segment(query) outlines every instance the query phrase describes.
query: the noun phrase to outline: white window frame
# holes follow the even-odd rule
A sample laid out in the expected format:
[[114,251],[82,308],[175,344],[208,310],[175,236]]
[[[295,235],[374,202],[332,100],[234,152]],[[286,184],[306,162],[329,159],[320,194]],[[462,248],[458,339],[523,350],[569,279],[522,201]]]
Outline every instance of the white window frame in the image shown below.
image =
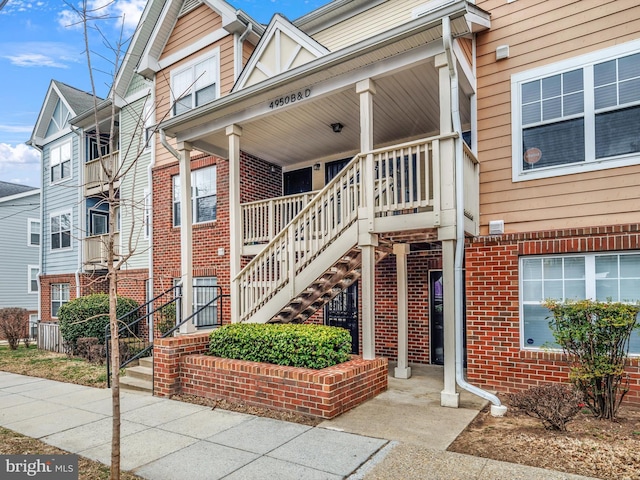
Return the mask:
[[[27,246],[34,247],[40,247],[42,242],[41,223],[40,219],[29,218],[27,221],[28,222],[27,237]],[[37,244],[32,243],[32,236],[35,232],[38,234],[39,243]],[[38,228],[34,230],[33,225],[38,224]]]
[[[217,219],[217,165],[212,165],[210,166],[191,171],[191,185],[192,189],[191,196],[192,220],[192,225],[215,222]],[[214,218],[210,220],[198,221],[195,220],[195,216],[197,211],[197,199],[206,197],[216,195],[216,214]],[[209,169],[213,169],[214,183],[215,191],[210,195],[197,196],[195,193],[195,189],[196,183],[195,178],[198,172],[204,172]],[[176,223],[176,205],[181,205],[180,196],[176,195],[175,186],[175,179],[179,179],[179,175],[172,176],[172,227],[178,227],[181,225]]]
[[[215,66],[214,76],[215,88],[215,100],[220,98],[220,48],[217,47],[206,54],[192,60],[171,71],[170,79],[171,93],[171,115],[176,116],[180,114],[175,113],[175,106],[178,100],[187,94],[191,95],[191,110],[200,106],[196,102],[196,92],[194,89],[196,80],[195,67],[213,58]],[[175,82],[174,78],[190,70],[192,74],[189,89],[182,91],[176,91]],[[198,90],[199,91],[212,84],[210,83]]]
[[[68,211],[56,212],[50,214],[49,221],[49,249],[51,253],[55,252],[68,251],[73,249],[73,240],[72,236],[73,224],[73,214],[71,210]],[[53,244],[52,239],[53,232],[51,227],[52,219],[55,217],[61,217],[64,215],[69,215],[69,235],[70,239],[68,247],[63,247],[53,248]],[[60,234],[63,232],[60,230]]]
[[[28,278],[27,291],[28,294],[37,294],[39,291],[39,283],[38,278],[40,269],[39,265],[27,265],[27,274]],[[33,270],[37,270],[36,278],[34,279],[32,274]],[[32,283],[34,280],[36,283],[36,288],[34,291],[32,288]]]
[[[49,152],[49,169],[50,183],[55,184],[70,180],[73,176],[73,141],[69,138],[50,147]],[[62,161],[62,147],[68,144],[69,146],[69,159]],[[60,164],[61,173],[61,177],[55,181],[53,177],[53,169]],[[69,164],[69,173],[67,177],[62,177],[63,165],[68,162]],[[60,150],[60,157],[54,164],[53,155],[54,150]]]
[[[57,313],[60,307],[66,303],[70,301],[70,283],[56,283],[50,285],[51,309],[51,318],[58,318]],[[53,314],[54,310],[54,303],[59,304],[56,310],[56,315]],[[55,291],[58,295],[53,295]],[[64,292],[66,295],[62,296]],[[66,296],[66,299],[63,297]]]
[[[588,252],[572,254],[538,255],[521,256],[519,259],[518,268],[519,294],[519,317],[520,349],[530,351],[561,351],[560,349],[556,349],[537,346],[530,346],[526,345],[525,331],[524,304],[524,285],[523,264],[526,259],[553,259],[583,257],[585,260],[585,299],[596,300],[596,274],[595,259],[599,256],[610,256],[639,255],[640,251],[603,251],[601,252]],[[640,357],[640,350],[639,352],[629,353],[629,356]],[[530,304],[540,304],[532,301],[525,303]]]
[[[640,152],[599,159],[595,159],[595,115],[593,65],[640,52],[640,40],[635,40],[630,42],[601,50],[512,75],[511,80],[512,157],[512,181],[517,182],[606,169],[632,165],[640,163]],[[523,172],[522,163],[522,133],[521,108],[522,84],[582,68],[583,74],[585,137],[585,161],[571,164],[546,167]]]

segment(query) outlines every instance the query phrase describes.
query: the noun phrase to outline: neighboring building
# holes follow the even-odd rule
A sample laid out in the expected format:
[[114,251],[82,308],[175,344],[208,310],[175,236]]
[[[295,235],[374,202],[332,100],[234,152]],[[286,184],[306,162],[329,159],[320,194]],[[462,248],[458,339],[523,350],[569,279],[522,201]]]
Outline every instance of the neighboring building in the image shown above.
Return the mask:
[[40,190],[33,187],[0,181],[0,229],[3,233],[0,243],[0,260],[3,266],[0,272],[0,283],[2,287],[0,294],[0,308],[17,307],[26,309],[29,313],[30,325],[36,325],[38,318],[39,288],[38,276],[39,272],[39,254],[41,242],[40,197]]

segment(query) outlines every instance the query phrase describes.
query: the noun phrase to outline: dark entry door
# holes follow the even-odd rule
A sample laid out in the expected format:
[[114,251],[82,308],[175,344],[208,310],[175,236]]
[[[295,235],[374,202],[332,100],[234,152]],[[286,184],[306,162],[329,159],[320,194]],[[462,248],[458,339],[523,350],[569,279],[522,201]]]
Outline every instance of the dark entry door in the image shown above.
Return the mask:
[[[441,270],[429,270],[429,303],[430,325],[430,335],[431,363],[440,365],[444,365],[444,319],[443,312],[444,308],[443,297],[443,279]],[[466,308],[463,301],[463,330],[465,334],[463,334],[464,364],[465,368],[467,364],[466,345]],[[463,286],[463,296],[465,291]]]
[[352,339],[352,353],[359,354],[358,307],[357,282],[355,282],[345,289],[324,306],[324,321],[325,325],[340,327],[347,329],[351,333]]

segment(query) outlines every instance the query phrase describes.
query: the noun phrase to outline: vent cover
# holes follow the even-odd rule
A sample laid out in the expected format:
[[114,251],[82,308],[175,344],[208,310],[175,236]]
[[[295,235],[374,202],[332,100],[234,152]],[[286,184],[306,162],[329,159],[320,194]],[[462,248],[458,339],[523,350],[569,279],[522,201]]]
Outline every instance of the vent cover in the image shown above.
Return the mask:
[[494,220],[489,222],[489,234],[492,235],[499,235],[504,234],[504,221],[502,220]]
[[186,14],[197,7],[202,4],[202,0],[185,0],[181,9],[178,16],[182,16]]

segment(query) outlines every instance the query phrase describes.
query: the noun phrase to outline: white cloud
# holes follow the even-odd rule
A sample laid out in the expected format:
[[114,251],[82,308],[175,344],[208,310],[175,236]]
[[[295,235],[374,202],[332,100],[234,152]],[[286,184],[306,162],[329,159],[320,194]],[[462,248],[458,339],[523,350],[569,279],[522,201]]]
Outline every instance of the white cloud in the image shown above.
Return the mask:
[[[110,20],[118,29],[124,23],[124,28],[129,32],[133,31],[137,26],[138,22],[146,4],[146,0],[87,0],[87,16],[95,18],[105,18]],[[82,27],[81,17],[77,12],[72,9],[66,9],[58,12],[58,24],[65,28],[73,28],[78,29]],[[81,11],[81,3],[76,7]]]
[[6,143],[0,143],[0,180],[21,184],[33,186],[40,186],[40,153],[36,150],[24,144],[18,144],[14,146]]
[[33,130],[33,126],[21,125],[14,125],[0,124],[0,133],[2,132],[15,133],[31,133]]
[[79,61],[80,47],[73,47],[66,44],[55,42],[26,42],[22,43],[14,43],[0,44],[0,58],[6,58],[14,65],[22,67],[41,67],[68,68],[68,63],[76,63]]

